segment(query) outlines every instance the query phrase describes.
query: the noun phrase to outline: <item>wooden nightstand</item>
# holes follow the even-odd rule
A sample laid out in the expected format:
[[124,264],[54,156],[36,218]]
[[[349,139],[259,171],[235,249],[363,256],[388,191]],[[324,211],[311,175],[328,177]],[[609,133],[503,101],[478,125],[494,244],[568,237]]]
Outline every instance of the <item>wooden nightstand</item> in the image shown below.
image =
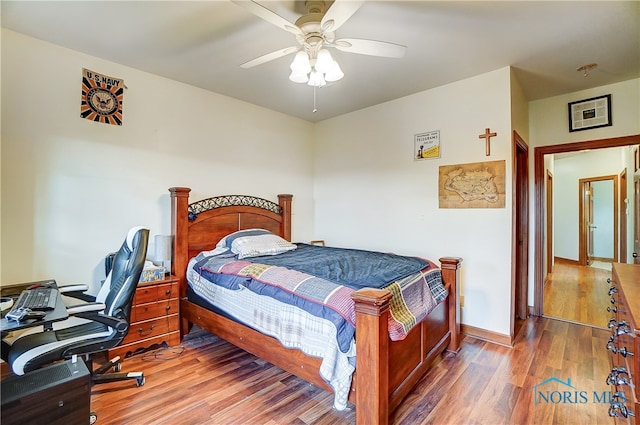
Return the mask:
[[127,355],[133,355],[137,350],[149,347],[164,342],[171,346],[178,345],[180,341],[179,312],[179,296],[178,279],[174,276],[169,276],[164,280],[149,282],[140,282],[136,290],[131,311],[131,322],[129,331],[121,345],[109,351],[109,357],[119,356],[124,359]]

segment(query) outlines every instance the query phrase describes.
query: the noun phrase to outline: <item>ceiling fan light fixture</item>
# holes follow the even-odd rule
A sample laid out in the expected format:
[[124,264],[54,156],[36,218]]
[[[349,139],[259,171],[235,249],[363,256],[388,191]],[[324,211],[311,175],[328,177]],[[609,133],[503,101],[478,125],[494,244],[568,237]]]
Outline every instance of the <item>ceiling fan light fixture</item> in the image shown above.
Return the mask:
[[316,59],[315,68],[318,72],[326,73],[330,71],[334,66],[335,62],[330,53],[327,49],[322,48],[318,51]]
[[308,85],[315,87],[322,87],[326,85],[326,82],[322,73],[314,69],[310,72],[309,78]]
[[310,80],[309,79],[306,73],[297,73],[293,70],[289,77],[290,80],[297,83],[306,83]]
[[334,64],[330,70],[325,74],[325,80],[328,82],[332,82],[337,81],[343,78],[344,74],[340,67],[338,63],[334,61],[333,64]]
[[292,74],[308,74],[312,69],[309,58],[308,54],[303,50],[297,52],[290,66]]

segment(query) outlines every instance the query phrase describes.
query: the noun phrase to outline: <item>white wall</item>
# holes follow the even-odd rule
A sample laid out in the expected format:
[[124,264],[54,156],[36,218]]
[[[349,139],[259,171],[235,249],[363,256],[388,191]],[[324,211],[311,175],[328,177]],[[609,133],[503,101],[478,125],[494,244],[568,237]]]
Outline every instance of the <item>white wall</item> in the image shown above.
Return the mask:
[[[103,275],[102,262],[105,253],[118,249],[129,227],[140,224],[150,227],[152,235],[170,233],[170,202],[167,188],[173,186],[192,187],[192,201],[215,195],[249,193],[277,201],[277,193],[294,193],[293,239],[308,240],[313,238],[313,174],[312,149],[313,127],[311,123],[190,86],[53,45],[3,29],[2,41],[2,156],[2,273],[1,280],[3,284],[52,277],[63,283],[82,281],[97,285]],[[92,122],[79,118],[82,67],[124,80],[128,88],[124,95],[124,124],[120,127]]]
[[[640,82],[639,78],[618,83],[530,102],[530,137],[532,146],[544,146],[640,134]],[[612,126],[603,127],[574,132],[568,132],[568,103],[611,93]]]
[[[315,160],[315,220],[316,236],[332,245],[393,251],[397,253],[424,256],[436,261],[443,256],[458,256],[464,259],[462,267],[462,293],[465,298],[462,323],[508,335],[510,331],[511,259],[511,208],[489,209],[439,209],[438,204],[438,168],[444,165],[501,160],[506,160],[506,205],[511,206],[511,173],[510,68],[503,69],[416,94],[324,121],[316,125]],[[440,129],[442,158],[418,161],[413,160],[414,134]],[[498,135],[491,139],[491,157],[485,157],[485,142],[477,137],[488,127]]]

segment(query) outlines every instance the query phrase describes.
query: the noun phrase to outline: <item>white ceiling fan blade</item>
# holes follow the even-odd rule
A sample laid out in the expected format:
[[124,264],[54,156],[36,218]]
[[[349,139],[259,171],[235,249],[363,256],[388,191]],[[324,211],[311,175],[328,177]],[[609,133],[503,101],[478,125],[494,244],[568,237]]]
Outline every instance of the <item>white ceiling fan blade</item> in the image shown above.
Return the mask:
[[386,42],[364,39],[359,39],[348,38],[337,40],[330,45],[342,51],[353,53],[376,56],[395,58],[399,58],[403,57],[406,51],[407,47],[402,45]]
[[294,24],[288,21],[255,1],[249,0],[230,0],[234,3],[240,6],[264,20],[280,28],[297,35],[303,35],[302,31]]
[[323,31],[336,31],[341,26],[361,7],[365,0],[335,0],[334,2],[327,11],[321,22],[321,27]]
[[290,54],[295,52],[299,50],[299,47],[289,47],[269,53],[247,62],[240,65],[243,68],[249,68],[271,61]]

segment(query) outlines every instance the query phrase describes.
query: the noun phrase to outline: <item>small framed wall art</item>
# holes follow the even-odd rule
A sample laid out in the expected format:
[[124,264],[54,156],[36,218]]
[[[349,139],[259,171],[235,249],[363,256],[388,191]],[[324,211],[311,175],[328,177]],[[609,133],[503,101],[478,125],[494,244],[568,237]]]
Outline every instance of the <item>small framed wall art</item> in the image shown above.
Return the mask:
[[414,159],[417,160],[440,158],[440,130],[435,130],[414,135]]
[[596,97],[569,103],[568,105],[569,127],[569,131],[572,132],[590,129],[612,125],[611,98],[611,94]]

